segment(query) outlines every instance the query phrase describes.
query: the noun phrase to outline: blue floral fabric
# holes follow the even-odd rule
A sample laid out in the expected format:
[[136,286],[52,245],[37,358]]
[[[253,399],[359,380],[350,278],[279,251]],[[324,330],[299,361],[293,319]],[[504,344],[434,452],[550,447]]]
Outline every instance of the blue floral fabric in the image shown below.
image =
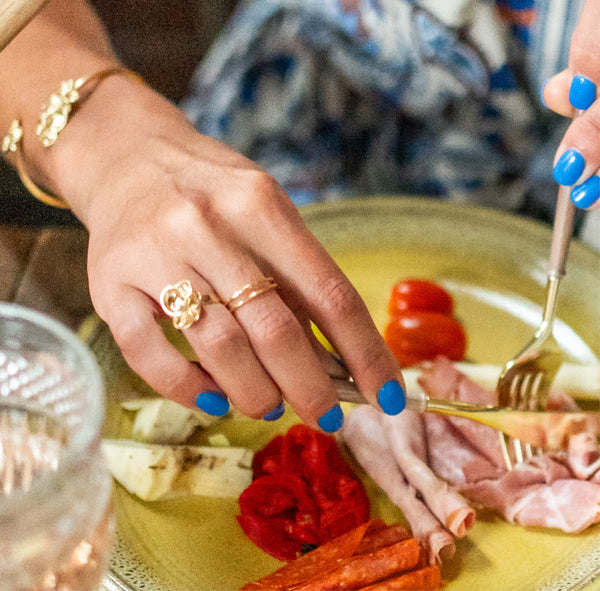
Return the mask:
[[[566,66],[569,39],[583,1],[547,0],[466,0],[244,0],[195,74],[193,91],[182,106],[198,131],[216,137],[260,163],[280,182],[297,204],[344,196],[375,194],[419,194],[466,201],[512,210],[521,207],[525,194],[550,184],[552,154],[559,142],[553,134],[560,122],[539,104],[538,89],[543,78]],[[559,19],[562,35],[548,35],[549,25]]]

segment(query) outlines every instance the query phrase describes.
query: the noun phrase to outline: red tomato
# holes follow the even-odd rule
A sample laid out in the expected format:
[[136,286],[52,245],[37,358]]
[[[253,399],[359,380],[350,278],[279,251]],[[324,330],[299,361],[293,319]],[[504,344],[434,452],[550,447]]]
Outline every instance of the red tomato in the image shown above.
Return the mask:
[[426,310],[439,312],[446,315],[452,315],[453,307],[453,301],[450,295],[440,286],[428,280],[412,279],[398,281],[392,289],[388,305],[388,311],[391,316],[414,310]]
[[465,332],[460,323],[452,317],[435,311],[410,311],[402,314],[398,314],[391,318],[384,332],[384,337],[388,345],[398,360],[401,366],[405,367],[413,365],[422,361],[434,359],[437,355],[443,355],[454,361],[463,360],[467,342]]

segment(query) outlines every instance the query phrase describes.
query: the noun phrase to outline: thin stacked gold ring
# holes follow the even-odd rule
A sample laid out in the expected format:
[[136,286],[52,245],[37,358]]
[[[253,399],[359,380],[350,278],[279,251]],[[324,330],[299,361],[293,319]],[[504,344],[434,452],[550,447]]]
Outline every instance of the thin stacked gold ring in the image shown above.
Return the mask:
[[225,304],[227,308],[230,312],[234,312],[242,306],[246,304],[256,297],[278,286],[273,277],[265,277],[253,283],[246,285],[234,293],[231,297]]

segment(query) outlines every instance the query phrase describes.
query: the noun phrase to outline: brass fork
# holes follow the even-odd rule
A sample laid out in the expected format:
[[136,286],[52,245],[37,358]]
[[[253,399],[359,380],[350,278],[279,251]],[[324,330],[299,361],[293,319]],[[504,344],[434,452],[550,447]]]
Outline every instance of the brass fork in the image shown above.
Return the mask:
[[[543,350],[538,352],[522,353],[512,360],[505,366],[497,384],[498,407],[532,411],[539,411],[544,409],[552,383],[562,363],[563,357],[561,353]],[[507,469],[510,470],[514,467],[511,452],[517,464],[533,457],[537,452],[529,443],[522,443],[519,439],[511,438],[501,431],[499,435],[502,454]]]
[[[566,262],[573,228],[575,208],[570,199],[570,187],[560,186],[558,195],[552,235],[549,265],[547,276],[545,303],[541,321],[531,340],[519,353],[504,366],[497,384],[498,406],[535,411],[543,409],[553,380],[562,362],[562,354],[543,350],[543,346],[551,335],[557,306],[559,285],[566,272]],[[516,439],[511,442],[516,462],[521,462],[531,457],[534,452],[529,445],[524,451],[520,441]],[[509,450],[511,443],[504,434],[499,433],[505,463],[508,470],[514,468]]]
[[[540,412],[461,402],[434,399],[421,392],[408,392],[406,398],[406,408],[419,413],[431,412],[470,419],[492,427],[509,436],[521,439],[536,447],[551,451],[565,449],[568,444],[567,434],[584,431],[598,433],[600,429],[600,413],[593,411],[576,411],[572,412],[552,411]],[[360,392],[351,378],[342,378],[330,376],[334,383],[340,400],[356,404],[367,404],[366,400]]]

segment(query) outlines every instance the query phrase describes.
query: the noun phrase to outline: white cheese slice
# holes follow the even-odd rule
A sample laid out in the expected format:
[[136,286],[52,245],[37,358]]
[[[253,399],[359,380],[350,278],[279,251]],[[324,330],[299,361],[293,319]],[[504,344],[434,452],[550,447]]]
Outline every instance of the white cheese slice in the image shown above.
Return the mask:
[[165,398],[153,398],[147,397],[133,399],[125,401],[121,404],[124,409],[136,411],[132,432],[132,437],[138,440],[151,443],[174,444],[184,443],[197,428],[207,428],[219,418],[201,412],[192,410]]
[[146,501],[162,500],[187,495],[196,495],[226,498],[230,497],[237,498],[251,482],[253,452],[245,448],[237,447],[227,447],[223,448],[203,446],[149,444],[125,439],[103,439],[102,449],[105,460],[113,477],[131,493]]

